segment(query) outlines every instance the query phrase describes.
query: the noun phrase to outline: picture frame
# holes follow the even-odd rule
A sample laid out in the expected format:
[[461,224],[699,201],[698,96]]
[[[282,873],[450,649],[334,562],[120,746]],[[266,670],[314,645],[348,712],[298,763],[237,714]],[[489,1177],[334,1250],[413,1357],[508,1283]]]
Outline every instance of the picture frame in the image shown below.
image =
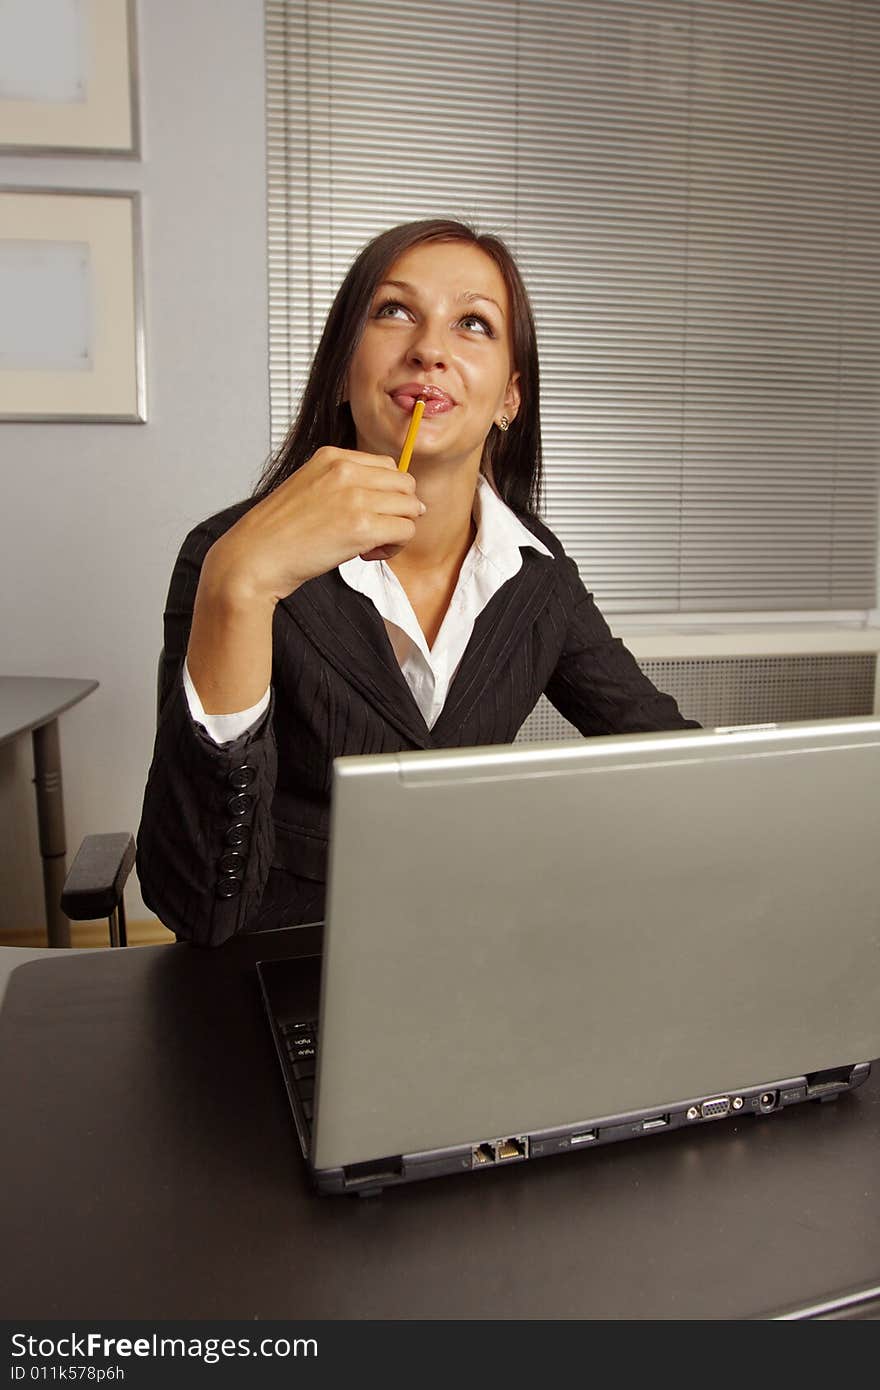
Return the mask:
[[114,190],[82,190],[0,187],[0,421],[145,423],[146,417],[145,361],[139,193]]
[[0,154],[99,155],[135,159],[140,153],[137,69],[135,0],[5,0],[0,12]]

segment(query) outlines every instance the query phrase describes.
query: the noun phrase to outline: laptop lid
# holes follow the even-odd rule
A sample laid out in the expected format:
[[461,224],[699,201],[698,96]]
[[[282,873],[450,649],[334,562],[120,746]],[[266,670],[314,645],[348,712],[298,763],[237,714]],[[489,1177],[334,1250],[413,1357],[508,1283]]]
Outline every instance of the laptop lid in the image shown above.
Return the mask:
[[352,757],[335,762],[313,1165],[318,1170],[548,1128],[600,1116],[669,1106],[682,1099],[880,1056],[880,720],[856,718],[743,729],[615,736],[574,742]]

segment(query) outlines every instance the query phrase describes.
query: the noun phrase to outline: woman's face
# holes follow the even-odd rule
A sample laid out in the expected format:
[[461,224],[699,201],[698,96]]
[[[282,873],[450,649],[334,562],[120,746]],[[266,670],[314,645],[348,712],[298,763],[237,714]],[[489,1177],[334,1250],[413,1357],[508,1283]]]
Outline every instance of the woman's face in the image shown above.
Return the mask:
[[421,387],[430,388],[413,458],[414,466],[431,462],[479,462],[487,434],[504,413],[512,423],[519,406],[518,372],[512,371],[510,308],[505,280],[494,260],[474,244],[456,241],[424,243],[404,253],[392,266],[373,297],[364,333],[353,357],[346,386],[360,450],[397,457],[405,437],[415,399]]

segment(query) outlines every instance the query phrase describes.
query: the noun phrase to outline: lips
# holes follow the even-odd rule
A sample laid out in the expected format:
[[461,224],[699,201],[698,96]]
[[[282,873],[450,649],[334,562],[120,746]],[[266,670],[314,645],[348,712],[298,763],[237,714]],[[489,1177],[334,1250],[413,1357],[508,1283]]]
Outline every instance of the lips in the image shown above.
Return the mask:
[[447,392],[434,385],[415,382],[409,382],[394,388],[388,392],[392,400],[406,413],[411,413],[417,400],[421,399],[425,401],[424,417],[428,418],[451,411],[457,403]]

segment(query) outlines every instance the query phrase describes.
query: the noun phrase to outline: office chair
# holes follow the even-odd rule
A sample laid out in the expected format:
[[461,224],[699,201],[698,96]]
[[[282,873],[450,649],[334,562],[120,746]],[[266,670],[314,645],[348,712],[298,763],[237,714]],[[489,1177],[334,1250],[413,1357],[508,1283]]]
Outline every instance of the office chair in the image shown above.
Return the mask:
[[62,910],[70,920],[89,920],[107,916],[111,947],[127,946],[124,888],[135,861],[135,838],[127,832],[90,835],[84,838],[66,876],[60,902]]
[[[83,840],[66,876],[60,902],[62,911],[72,920],[91,920],[107,916],[111,947],[127,947],[127,937],[124,898],[125,885],[135,861],[135,839],[129,832],[112,832],[87,836]],[[157,718],[168,689],[163,649],[159,654],[157,674]]]

